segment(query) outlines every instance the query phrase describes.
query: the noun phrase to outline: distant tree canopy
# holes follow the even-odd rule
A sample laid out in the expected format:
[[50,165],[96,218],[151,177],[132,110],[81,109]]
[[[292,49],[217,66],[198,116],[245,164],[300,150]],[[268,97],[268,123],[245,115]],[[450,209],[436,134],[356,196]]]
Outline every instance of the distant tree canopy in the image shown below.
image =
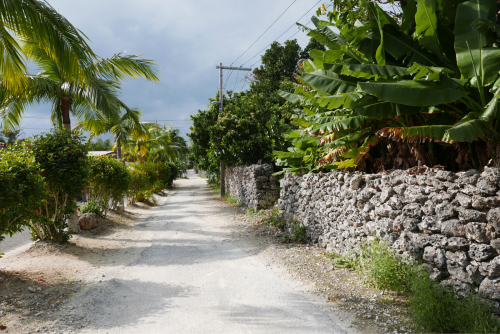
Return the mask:
[[239,93],[228,92],[224,96],[224,114],[220,115],[218,106],[211,104],[212,101],[218,101],[218,94],[211,100],[206,110],[201,110],[195,115],[191,116],[193,123],[189,136],[192,143],[190,150],[190,159],[198,165],[203,170],[211,171],[215,178],[218,178],[218,170],[221,159],[226,165],[242,165],[256,163],[260,160],[264,162],[273,162],[272,151],[286,149],[286,143],[282,135],[290,129],[289,121],[284,115],[291,113],[291,104],[277,94],[278,89],[293,93],[294,74],[297,70],[299,61],[305,57],[305,52],[313,47],[320,47],[317,42],[311,41],[307,47],[303,50],[296,40],[290,40],[282,44],[274,42],[261,58],[263,63],[258,68],[254,69],[250,77],[251,81],[249,90]]

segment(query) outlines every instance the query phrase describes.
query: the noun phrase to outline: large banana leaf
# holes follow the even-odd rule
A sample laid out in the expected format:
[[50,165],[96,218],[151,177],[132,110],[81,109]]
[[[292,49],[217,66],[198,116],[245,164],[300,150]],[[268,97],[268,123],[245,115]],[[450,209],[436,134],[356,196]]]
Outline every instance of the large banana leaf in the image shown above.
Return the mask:
[[360,108],[356,108],[355,112],[360,115],[379,119],[384,118],[392,118],[403,115],[408,115],[418,113],[423,109],[419,107],[405,105],[388,102],[377,102]]
[[488,129],[489,122],[476,118],[478,117],[477,113],[473,113],[471,112],[460,121],[456,123],[453,127],[447,130],[442,139],[447,142],[452,142],[456,141],[461,142],[467,141],[472,142],[480,137],[484,137],[485,133],[489,130]]
[[378,134],[384,137],[387,137],[399,141],[399,140],[411,142],[424,142],[427,140],[442,141],[446,131],[452,127],[449,125],[430,125],[428,126],[422,126],[399,128],[384,128],[378,131]]
[[295,104],[300,103],[300,100],[298,96],[294,94],[279,90],[278,93],[279,96],[290,102]]
[[464,78],[471,79],[478,76],[480,81],[480,87],[490,85],[498,76],[498,72],[500,69],[500,65],[498,61],[500,58],[497,54],[499,50],[495,48],[485,48],[495,41],[495,35],[490,32],[484,34],[471,27],[477,20],[495,20],[496,0],[470,0],[458,5],[455,26],[455,48],[457,56],[457,63]]
[[353,92],[356,88],[356,81],[348,78],[343,78],[339,75],[333,72],[323,70],[319,70],[312,73],[304,73],[301,77],[303,81],[318,89],[328,93],[332,95],[337,95],[343,93]]
[[356,52],[342,35],[337,34],[332,30],[329,27],[325,26],[324,21],[320,21],[318,18],[313,16],[311,20],[322,34],[331,41],[335,41],[335,44],[341,45],[340,50],[345,51],[353,58],[357,60],[357,62],[361,63],[366,62],[362,58],[357,55]]
[[334,63],[338,61],[340,59],[344,52],[339,50],[329,50],[325,51],[317,50],[311,50],[309,54],[311,58],[315,60],[319,60],[324,63]]
[[415,18],[416,26],[416,34],[421,35],[418,39],[420,45],[425,48],[433,52],[438,55],[441,55],[441,49],[439,41],[437,32],[438,28],[437,23],[438,22],[436,12],[436,0],[417,0],[418,5],[416,14]]
[[414,42],[413,38],[409,36],[390,25],[386,25],[384,28],[384,46],[387,52],[392,55],[395,59],[399,59],[408,55],[409,54],[413,54],[410,63],[417,62],[422,64],[434,66],[440,66],[440,62],[436,56],[420,47],[417,42]]
[[463,90],[447,86],[442,86],[432,83],[424,81],[402,80],[403,81],[383,82],[359,82],[358,84],[361,90],[366,93],[377,96],[379,100],[412,106],[429,106],[454,102],[468,94]]
[[343,116],[336,117],[333,121],[322,123],[323,120],[329,119],[329,117],[326,117],[318,122],[322,125],[317,126],[316,129],[321,133],[343,130],[352,129],[356,129],[363,126],[374,120],[372,118],[363,116],[355,115],[350,115],[345,117]]
[[396,77],[398,78],[409,75],[406,67],[402,67],[389,65],[363,64],[352,64],[348,65],[343,66],[350,71],[348,74],[353,77],[360,78],[370,79],[374,77],[385,77],[392,78]]
[[318,98],[318,102],[321,107],[325,107],[330,110],[339,108],[340,107],[345,103],[348,98],[350,101],[350,97],[346,94],[339,94],[341,95],[336,95],[326,96]]

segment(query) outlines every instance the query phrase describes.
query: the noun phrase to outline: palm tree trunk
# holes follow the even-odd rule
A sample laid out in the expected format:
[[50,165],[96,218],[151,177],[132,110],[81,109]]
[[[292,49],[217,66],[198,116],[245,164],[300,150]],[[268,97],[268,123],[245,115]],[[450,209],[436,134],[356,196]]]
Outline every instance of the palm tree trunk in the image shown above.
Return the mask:
[[122,156],[121,143],[119,138],[116,142],[117,148],[116,146],[117,150],[117,157],[119,161],[122,161]]
[[[61,99],[61,108],[63,121],[63,125],[67,130],[71,131],[71,123],[69,113],[71,103],[70,99],[68,95],[63,95]],[[71,232],[76,234],[82,231],[79,224],[78,213],[76,207],[74,211],[67,220],[67,223],[69,227]]]
[[71,104],[71,103],[70,99],[68,95],[63,95],[61,99],[61,108],[63,121],[63,125],[66,129],[71,130],[71,124],[69,112]]
[[[117,154],[117,158],[121,163],[122,161],[122,155],[121,144],[120,139],[117,139],[116,144]],[[125,198],[124,198],[119,202],[119,206],[117,209],[121,211],[124,211],[125,209]]]

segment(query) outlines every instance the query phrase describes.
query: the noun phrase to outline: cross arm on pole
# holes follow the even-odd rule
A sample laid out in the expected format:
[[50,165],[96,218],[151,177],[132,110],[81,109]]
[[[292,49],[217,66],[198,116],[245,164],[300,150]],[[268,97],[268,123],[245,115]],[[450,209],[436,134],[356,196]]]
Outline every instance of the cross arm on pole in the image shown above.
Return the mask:
[[226,66],[216,66],[217,69],[221,69],[234,70],[251,71],[253,69],[249,68],[238,67]]

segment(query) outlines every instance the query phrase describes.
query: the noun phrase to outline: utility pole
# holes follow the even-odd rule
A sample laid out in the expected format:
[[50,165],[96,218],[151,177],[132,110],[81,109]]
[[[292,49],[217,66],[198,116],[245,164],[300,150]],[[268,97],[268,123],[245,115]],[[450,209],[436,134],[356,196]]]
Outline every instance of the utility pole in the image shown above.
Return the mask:
[[[219,69],[219,102],[212,102],[219,105],[220,115],[222,115],[223,111],[223,70],[225,69],[232,70],[251,71],[251,68],[234,67],[228,66],[222,66],[222,62],[215,68]],[[221,157],[220,168],[220,181],[221,197],[225,197],[225,167]]]

